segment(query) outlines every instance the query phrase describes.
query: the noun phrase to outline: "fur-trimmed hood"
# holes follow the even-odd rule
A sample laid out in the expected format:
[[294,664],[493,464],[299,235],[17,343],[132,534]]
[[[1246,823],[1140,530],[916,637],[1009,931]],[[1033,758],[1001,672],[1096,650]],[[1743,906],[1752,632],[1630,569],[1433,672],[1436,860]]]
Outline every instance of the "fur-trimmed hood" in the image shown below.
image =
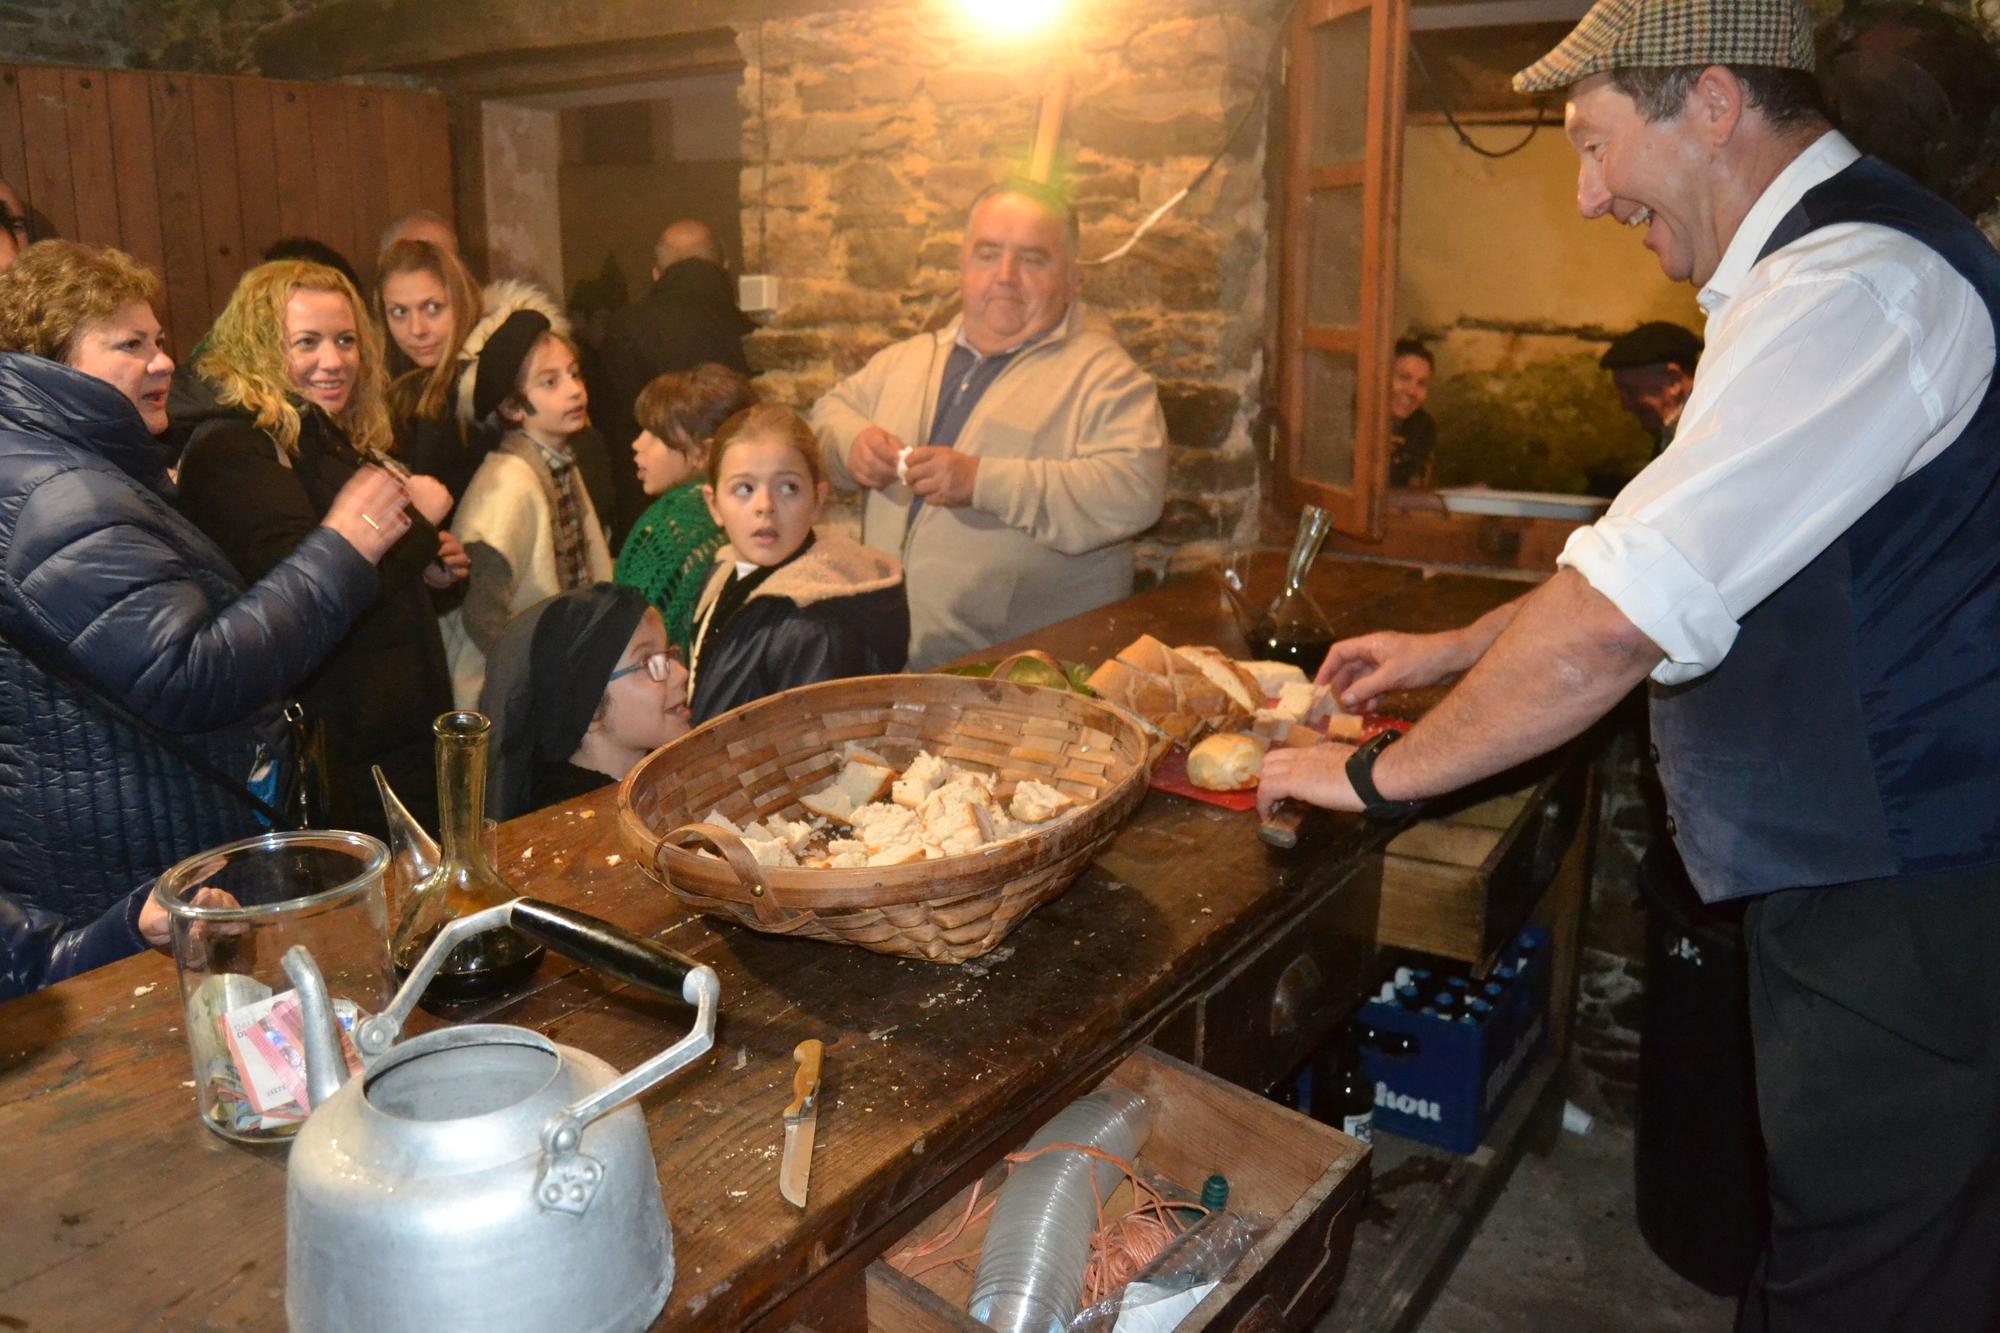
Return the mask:
[[[860,544],[840,534],[820,532],[809,550],[777,571],[752,591],[748,601],[769,597],[785,597],[801,608],[835,598],[871,593],[895,587],[904,580],[900,562],[891,555]],[[716,565],[695,612],[698,621],[718,595],[739,558],[727,543],[716,553]]]
[[474,418],[474,402],[478,360],[492,336],[511,315],[522,310],[533,310],[548,319],[555,333],[571,337],[571,326],[565,311],[555,298],[535,284],[520,279],[501,279],[487,285],[482,292],[483,315],[467,335],[458,355],[464,364],[457,382],[457,415],[460,421],[470,425],[477,424]]

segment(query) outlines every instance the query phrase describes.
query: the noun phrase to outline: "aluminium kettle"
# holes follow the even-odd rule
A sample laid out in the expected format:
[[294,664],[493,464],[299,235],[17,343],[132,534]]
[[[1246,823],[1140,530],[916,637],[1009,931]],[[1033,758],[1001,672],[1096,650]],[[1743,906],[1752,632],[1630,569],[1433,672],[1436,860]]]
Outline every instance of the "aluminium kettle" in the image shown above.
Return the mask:
[[[282,961],[300,996],[312,1110],[291,1144],[287,1183],[287,1318],[294,1333],[436,1333],[461,1329],[489,1333],[558,1329],[589,1333],[645,1329],[664,1306],[674,1276],[671,1236],[646,1127],[635,1098],[712,1048],[720,988],[712,969],[588,915],[521,898],[452,921],[439,933],[384,1012],[357,1022],[352,1036],[364,1070],[348,1080],[338,1030],[318,968],[304,948],[294,946]],[[681,1040],[622,1074],[604,1061],[517,1026],[468,1023],[396,1043],[402,1025],[449,951],[473,934],[507,925],[564,955],[630,983],[681,998],[697,1010],[693,1027]]]

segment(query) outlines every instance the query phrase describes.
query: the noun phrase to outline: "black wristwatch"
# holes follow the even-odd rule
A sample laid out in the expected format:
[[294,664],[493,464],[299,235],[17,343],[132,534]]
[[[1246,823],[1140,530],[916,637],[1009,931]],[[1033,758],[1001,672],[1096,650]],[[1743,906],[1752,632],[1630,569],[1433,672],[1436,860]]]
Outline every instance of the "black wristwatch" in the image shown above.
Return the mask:
[[1382,751],[1401,737],[1401,732],[1392,728],[1381,732],[1356,749],[1346,763],[1345,772],[1355,793],[1363,803],[1362,813],[1370,819],[1389,820],[1404,818],[1419,809],[1423,803],[1418,800],[1389,800],[1383,797],[1372,780],[1372,769]]

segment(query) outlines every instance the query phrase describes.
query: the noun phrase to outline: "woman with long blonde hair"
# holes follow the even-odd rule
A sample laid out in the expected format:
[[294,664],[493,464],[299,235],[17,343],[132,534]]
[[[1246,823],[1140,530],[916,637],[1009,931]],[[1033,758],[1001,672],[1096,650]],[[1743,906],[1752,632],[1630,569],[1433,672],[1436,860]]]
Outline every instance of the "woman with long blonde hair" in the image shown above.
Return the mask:
[[480,289],[462,263],[453,255],[428,241],[400,240],[387,247],[378,261],[373,313],[389,337],[388,366],[393,377],[386,394],[398,447],[414,471],[436,476],[454,496],[460,496],[491,440],[456,419],[457,384],[467,362],[462,353],[468,332],[478,323],[484,309]]
[[[330,267],[280,260],[248,271],[213,327],[192,379],[178,383],[168,412],[184,444],[179,482],[181,506],[249,580],[261,577],[317,525],[335,493],[366,462],[387,459],[394,446],[380,338],[351,282]],[[452,701],[432,593],[464,577],[465,553],[441,526],[452,502],[444,485],[392,463],[412,501],[412,528],[381,561],[378,600],[307,686],[303,700],[311,723],[325,728],[328,817],[333,826],[383,832],[386,824],[368,769],[378,763],[419,819],[434,812],[429,725]]]

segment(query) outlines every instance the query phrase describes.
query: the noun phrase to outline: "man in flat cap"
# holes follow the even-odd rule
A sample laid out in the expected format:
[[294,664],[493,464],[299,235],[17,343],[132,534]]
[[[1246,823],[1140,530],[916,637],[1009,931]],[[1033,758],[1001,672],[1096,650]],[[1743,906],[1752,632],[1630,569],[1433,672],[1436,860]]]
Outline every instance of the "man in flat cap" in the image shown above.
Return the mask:
[[[1650,457],[1657,458],[1671,441],[1692,386],[1702,346],[1699,337],[1676,323],[1658,321],[1643,323],[1610,343],[1598,364],[1610,373],[1621,405],[1655,441]],[[1638,468],[1628,464],[1590,473],[1590,493],[1611,499],[1629,482]]]
[[1361,708],[1384,690],[1465,677],[1403,740],[1345,749],[1274,750],[1262,772],[1261,802],[1293,794],[1326,806],[1397,813],[1396,802],[1442,794],[1569,740],[1649,676],[1653,731],[1677,849],[1705,900],[1744,900],[1756,1078],[1771,1177],[1772,1243],[1743,1311],[1745,1328],[1990,1329],[2000,1324],[2000,393],[1993,386],[2000,256],[1953,208],[1831,131],[1814,95],[1810,14],[1800,0],[1601,0],[1554,51],[1514,79],[1520,92],[1565,91],[1581,213],[1633,227],[1670,277],[1698,287],[1706,349],[1671,445],[1623,490],[1600,521],[1573,534],[1549,583],[1460,631],[1430,636],[1371,635],[1335,645],[1321,674]]

